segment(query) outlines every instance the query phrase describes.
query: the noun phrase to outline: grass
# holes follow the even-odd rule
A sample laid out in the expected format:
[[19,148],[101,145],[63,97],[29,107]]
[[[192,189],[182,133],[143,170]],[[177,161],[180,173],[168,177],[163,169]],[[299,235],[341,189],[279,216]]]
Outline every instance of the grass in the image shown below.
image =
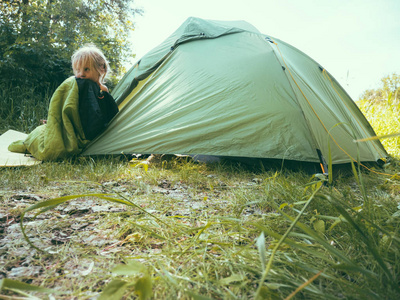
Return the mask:
[[[400,299],[400,196],[398,141],[387,138],[385,146],[394,157],[385,167],[385,175],[355,169],[352,175],[336,177],[332,185],[304,173],[285,170],[257,170],[229,161],[216,164],[200,164],[185,158],[162,158],[149,164],[141,160],[131,161],[124,157],[92,158],[78,158],[28,167],[0,169],[0,299],[124,299]],[[10,128],[29,132],[46,113],[47,99],[43,103],[37,99],[15,108],[8,101],[2,113],[0,133]],[[378,135],[399,132],[396,109],[394,105],[359,103]],[[21,90],[12,94],[16,101],[26,100],[30,92]],[[377,116],[388,116],[383,121]]]
[[[15,234],[13,241],[3,245],[1,274],[9,275],[15,269],[26,264],[39,270],[38,274],[9,278],[54,290],[48,293],[28,292],[43,297],[51,293],[61,299],[90,299],[99,293],[106,299],[108,294],[117,291],[129,298],[151,296],[155,299],[248,299],[261,298],[282,299],[295,293],[294,299],[396,299],[399,295],[399,201],[400,181],[396,174],[390,178],[366,174],[362,176],[368,199],[364,199],[356,180],[352,177],[336,179],[335,186],[321,185],[309,176],[300,173],[267,171],[253,172],[233,163],[207,165],[174,159],[151,164],[147,172],[138,165],[134,166],[122,158],[69,160],[59,163],[46,163],[25,169],[2,169],[0,173],[3,214],[16,219],[10,226],[19,222],[18,213],[9,213],[18,195],[25,194],[26,199],[19,207],[19,212],[37,202],[32,195],[39,195],[45,201],[70,195],[105,194],[132,202],[137,206],[125,206],[89,196],[80,196],[42,213],[34,221],[33,214],[27,213],[24,223],[30,241],[45,252],[37,251],[30,247],[16,228],[13,232],[6,226],[5,235]],[[2,297],[11,297],[18,289],[3,288]],[[392,166],[393,175],[399,167]],[[265,272],[269,262],[270,270]]]
[[40,124],[40,119],[46,119],[50,100],[52,94],[52,90],[47,91],[44,95],[32,90],[27,87],[14,87],[1,84],[0,87],[0,135],[9,129],[18,130],[24,132],[29,133]]

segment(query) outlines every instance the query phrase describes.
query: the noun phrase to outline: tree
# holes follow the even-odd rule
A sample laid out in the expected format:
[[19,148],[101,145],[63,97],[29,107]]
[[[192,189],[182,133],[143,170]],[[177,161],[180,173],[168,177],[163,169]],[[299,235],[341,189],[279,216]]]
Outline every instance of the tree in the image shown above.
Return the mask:
[[133,7],[133,0],[70,0],[66,1],[44,0],[1,0],[0,5],[0,74],[1,72],[0,83],[19,86],[28,85],[40,92],[59,84],[67,77],[72,74],[70,58],[74,50],[86,43],[92,42],[102,49],[108,59],[115,76],[121,75],[124,71],[124,63],[133,57],[129,40],[129,34],[134,28],[134,15],[142,11]]
[[376,102],[381,102],[383,101],[397,104],[400,100],[400,75],[394,73],[381,79],[381,86],[377,89],[370,89],[365,91],[360,98],[366,100]]

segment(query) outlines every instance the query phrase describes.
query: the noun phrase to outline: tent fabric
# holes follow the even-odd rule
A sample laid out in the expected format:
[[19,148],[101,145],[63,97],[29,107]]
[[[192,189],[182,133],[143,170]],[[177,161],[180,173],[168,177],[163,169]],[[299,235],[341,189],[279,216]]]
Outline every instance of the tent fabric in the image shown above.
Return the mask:
[[105,132],[95,139],[84,151],[84,155],[136,153],[205,155],[281,159],[320,163],[319,151],[327,160],[330,154],[334,165],[352,161],[376,161],[388,155],[378,140],[355,144],[354,140],[375,135],[373,129],[347,93],[327,71],[304,53],[280,40],[261,33],[251,25],[243,21],[213,21],[190,18],[160,45],[152,50],[131,68],[115,88],[113,95],[119,106],[120,112],[109,125]]
[[8,150],[12,152],[25,153],[31,153],[36,159],[46,161],[55,160],[64,158],[79,154],[89,142],[85,137],[79,115],[79,92],[77,82],[73,76],[64,81],[55,91],[51,99],[48,114],[47,124],[41,125],[34,129],[25,139],[14,142],[9,145]]

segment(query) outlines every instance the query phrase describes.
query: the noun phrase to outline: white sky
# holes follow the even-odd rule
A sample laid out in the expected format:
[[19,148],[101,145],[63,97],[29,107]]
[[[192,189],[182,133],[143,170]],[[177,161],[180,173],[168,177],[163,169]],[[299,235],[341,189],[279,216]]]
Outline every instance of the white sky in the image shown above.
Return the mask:
[[134,51],[138,59],[159,44],[171,34],[189,17],[195,17],[214,20],[244,20],[255,26],[260,32],[280,39],[290,44],[310,56],[335,77],[355,101],[365,89],[376,88],[379,84],[382,77],[395,73],[400,74],[400,0],[135,0],[135,6],[144,8],[144,16],[136,16],[135,23],[136,28],[132,36]]

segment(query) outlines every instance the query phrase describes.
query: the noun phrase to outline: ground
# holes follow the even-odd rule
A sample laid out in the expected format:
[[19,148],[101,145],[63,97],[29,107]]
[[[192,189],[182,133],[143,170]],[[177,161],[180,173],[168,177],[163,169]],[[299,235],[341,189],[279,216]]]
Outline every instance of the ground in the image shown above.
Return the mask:
[[[340,279],[334,269],[328,271],[329,261],[343,245],[353,238],[338,213],[329,208],[327,196],[354,202],[354,207],[365,201],[354,177],[338,178],[333,189],[325,185],[317,187],[319,180],[307,174],[296,172],[256,171],[235,165],[222,165],[210,166],[180,159],[150,163],[144,160],[100,160],[86,159],[56,163],[47,163],[32,167],[2,170],[0,174],[3,183],[0,194],[0,279],[9,279],[51,289],[51,292],[30,292],[30,295],[52,299],[96,299],[114,286],[126,297],[146,299],[149,294],[155,299],[253,299],[263,271],[274,247],[278,246],[273,265],[261,294],[265,293],[274,299],[279,299],[292,293],[311,277],[319,283],[304,288],[305,296],[311,299],[337,298],[341,294],[371,295],[359,274]],[[300,221],[318,232],[316,236],[307,236],[299,231],[288,240],[298,240],[299,249],[292,244],[277,244],[278,238],[290,225],[278,211],[296,215],[307,200],[311,205]],[[377,193],[392,215],[400,199],[397,188],[399,179],[392,177],[391,182],[380,181]],[[17,289],[3,289],[0,296],[7,300],[12,295],[27,295]],[[364,178],[367,186],[377,185],[377,179],[373,176]],[[21,214],[25,211],[23,223],[29,243],[24,237],[20,226]],[[26,211],[30,206],[48,201],[48,206]],[[323,260],[310,259],[309,251]],[[385,230],[387,243],[394,242]],[[325,238],[318,243],[318,234],[324,234]],[[336,285],[346,287],[347,291],[340,291]],[[358,251],[371,265],[371,259]],[[260,230],[268,237],[260,239]],[[391,268],[394,272],[399,266],[395,263]],[[325,240],[332,244],[323,247]],[[296,250],[307,251],[305,256]],[[330,295],[330,288],[337,292]]]

